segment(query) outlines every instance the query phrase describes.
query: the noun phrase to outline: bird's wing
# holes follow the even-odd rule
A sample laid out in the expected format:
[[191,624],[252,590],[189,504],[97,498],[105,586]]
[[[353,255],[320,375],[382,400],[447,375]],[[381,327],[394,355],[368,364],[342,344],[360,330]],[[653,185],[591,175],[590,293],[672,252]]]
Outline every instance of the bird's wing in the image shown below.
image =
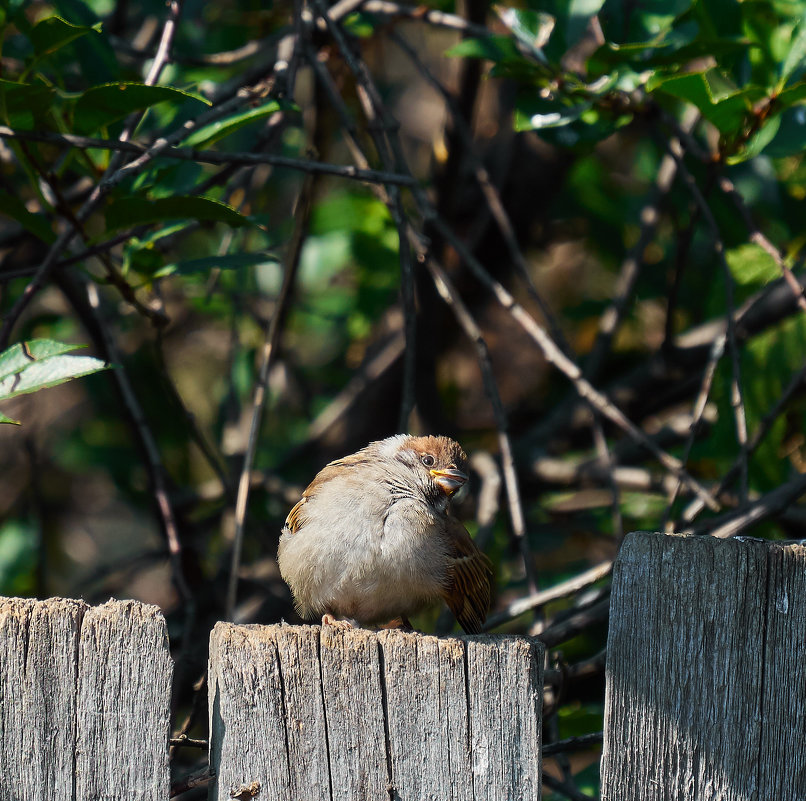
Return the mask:
[[492,566],[488,558],[479,550],[462,524],[455,518],[448,516],[448,537],[450,548],[448,564],[447,581],[443,591],[443,598],[466,633],[473,634],[480,634],[490,605],[492,576]]
[[321,470],[303,493],[301,500],[292,508],[286,519],[283,530],[283,534],[294,534],[307,522],[306,505],[308,499],[312,497],[323,484],[341,474],[343,468],[350,468],[366,466],[370,463],[365,454],[359,452],[329,463]]

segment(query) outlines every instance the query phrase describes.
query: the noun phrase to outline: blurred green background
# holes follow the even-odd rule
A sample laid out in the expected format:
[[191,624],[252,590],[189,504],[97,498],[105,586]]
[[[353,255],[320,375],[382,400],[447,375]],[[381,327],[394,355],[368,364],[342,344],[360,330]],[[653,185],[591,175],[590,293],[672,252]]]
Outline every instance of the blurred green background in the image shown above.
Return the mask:
[[[708,516],[684,520],[692,495],[618,426],[591,412],[514,316],[471,272],[437,217],[649,439],[685,462],[690,473],[716,494],[722,512],[745,508],[803,473],[805,303],[801,294],[806,140],[806,2],[681,0],[672,3],[562,0],[495,6],[475,0],[416,8],[378,2],[356,3],[337,20],[383,101],[379,120],[368,117],[360,81],[315,6],[184,2],[157,86],[145,84],[174,7],[160,2],[5,2],[1,9],[0,127],[0,307],[6,321],[0,350],[39,338],[83,345],[112,368],[18,398],[0,369],[0,412],[22,425],[0,425],[0,595],[136,598],[163,607],[179,654],[182,704],[204,666],[207,632],[225,613],[237,484],[248,442],[255,383],[297,230],[302,249],[272,363],[251,481],[235,617],[259,623],[296,618],[274,560],[282,522],[308,482],[329,461],[398,431],[407,384],[414,392],[406,430],[454,436],[470,455],[500,456],[501,426],[483,381],[478,351],[437,291],[417,247],[444,269],[482,332],[511,439],[528,545],[542,590],[614,557],[624,531],[708,527]],[[548,725],[552,739],[600,730],[608,579],[500,624],[504,631],[558,631],[549,666],[571,670]],[[473,461],[472,486],[456,510],[496,565],[495,613],[531,592],[496,462]],[[309,163],[361,164],[360,151],[372,168],[414,177],[418,192],[381,185],[311,172]],[[760,536],[803,538],[804,512],[795,503],[751,531]],[[414,231],[412,343],[406,339],[400,233]],[[154,477],[164,482],[182,555],[171,564]],[[737,424],[730,384],[739,375],[741,414],[751,437],[768,414],[769,429],[751,453]],[[581,791],[596,792],[595,751],[572,757]],[[114,172],[166,135],[183,153],[163,153],[122,174]],[[476,517],[483,482],[495,499],[489,521]],[[436,610],[416,622],[427,632],[450,625]],[[745,452],[747,475],[716,488]],[[269,155],[297,159],[299,170],[270,164]],[[509,240],[496,219],[496,200],[508,222]],[[121,137],[139,146],[116,155]],[[709,361],[723,335],[725,355]],[[243,153],[268,158],[244,164]]]

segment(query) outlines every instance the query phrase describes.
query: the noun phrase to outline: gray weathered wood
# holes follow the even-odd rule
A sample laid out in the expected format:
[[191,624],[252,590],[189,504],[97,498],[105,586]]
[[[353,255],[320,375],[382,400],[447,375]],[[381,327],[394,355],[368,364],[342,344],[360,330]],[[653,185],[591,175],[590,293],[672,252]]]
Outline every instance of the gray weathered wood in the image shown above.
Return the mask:
[[57,801],[72,801],[75,749],[76,681],[78,670],[78,634],[86,607],[82,602],[58,599],[42,602],[19,599],[1,599],[0,604],[0,798],[20,800],[48,798]]
[[806,644],[806,547],[754,541],[641,534],[631,534],[625,541],[614,570],[606,676],[605,733],[602,763],[602,801],[648,801],[652,799],[771,799],[787,801],[806,798],[803,744],[806,740],[806,672],[803,655]]
[[343,799],[349,801],[390,798],[405,801],[540,798],[540,706],[542,694],[542,646],[535,641],[514,637],[443,639],[396,631],[377,632],[286,625],[263,627],[218,624],[212,633],[210,649],[210,702],[211,766],[217,777],[210,798],[224,801],[240,788],[251,787],[272,799]]
[[103,605],[89,608],[84,615],[80,634],[79,655],[76,772],[76,800],[89,801],[104,798],[132,801],[167,799],[170,781],[168,754],[170,699],[173,664],[169,651],[165,621],[158,608],[131,601],[110,601]]
[[52,599],[43,602],[20,599],[0,599],[0,797],[6,801],[88,801],[98,799],[156,800],[168,798],[169,779],[167,745],[172,664],[168,651],[165,623],[157,608],[131,602],[113,602],[92,609],[79,601]]
[[806,798],[806,546],[770,544],[768,548],[768,585],[763,692],[760,698],[762,718],[759,785],[763,793],[758,796],[783,801]]

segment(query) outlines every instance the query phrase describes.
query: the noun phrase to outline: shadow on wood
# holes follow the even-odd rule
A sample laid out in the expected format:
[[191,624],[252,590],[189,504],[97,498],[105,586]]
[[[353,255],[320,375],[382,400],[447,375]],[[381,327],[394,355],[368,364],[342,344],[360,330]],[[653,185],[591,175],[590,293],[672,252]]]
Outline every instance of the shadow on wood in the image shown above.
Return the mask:
[[777,801],[801,801],[806,795],[806,546],[751,540],[727,540],[642,533],[629,535],[624,544],[614,570],[608,650],[602,782],[602,801],[648,801],[652,799],[773,799]]
[[210,637],[210,709],[211,765],[218,779],[210,798],[228,801],[239,788],[259,789],[259,797],[276,801],[394,799],[402,801],[540,799],[540,744],[543,648],[540,643],[520,637],[495,636],[443,638],[393,631],[342,630],[307,626],[241,626],[219,623]]

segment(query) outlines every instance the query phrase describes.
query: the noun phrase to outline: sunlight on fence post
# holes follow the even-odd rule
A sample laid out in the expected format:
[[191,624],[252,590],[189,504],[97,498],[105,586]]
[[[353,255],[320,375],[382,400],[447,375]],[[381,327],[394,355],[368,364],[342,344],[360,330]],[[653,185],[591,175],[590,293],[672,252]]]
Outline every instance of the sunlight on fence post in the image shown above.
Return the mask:
[[131,601],[114,601],[92,608],[82,602],[57,598],[44,601],[0,598],[0,798],[12,801],[86,801],[103,798],[125,798],[129,801],[164,801],[169,795],[168,740],[173,663],[169,653],[165,621],[158,608]]
[[640,801],[676,798],[763,799],[792,800],[806,798],[806,662],[806,546],[745,539],[726,540],[641,533],[627,537],[615,566],[608,647],[602,786],[602,801]]
[[211,766],[217,775],[211,798],[224,800],[247,787],[270,799],[487,799],[540,799],[541,763],[540,753],[543,646],[535,640],[511,636],[441,638],[397,631],[340,630],[307,626],[239,626],[220,622],[211,635],[210,664]]

